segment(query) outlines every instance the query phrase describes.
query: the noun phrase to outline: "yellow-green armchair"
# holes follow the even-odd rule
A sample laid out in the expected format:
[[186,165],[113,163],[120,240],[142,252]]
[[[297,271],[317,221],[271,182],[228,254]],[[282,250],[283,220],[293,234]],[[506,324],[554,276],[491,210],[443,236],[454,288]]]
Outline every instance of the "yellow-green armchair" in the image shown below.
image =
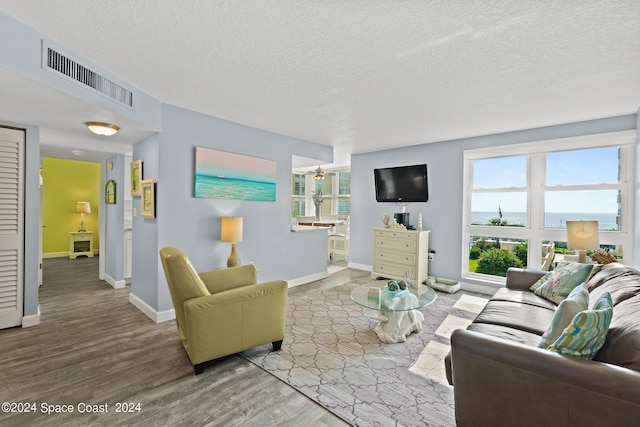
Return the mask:
[[197,374],[204,372],[205,362],[271,342],[275,352],[281,347],[285,332],[287,293],[287,282],[279,280],[257,284],[257,271],[252,264],[201,273],[197,273],[184,253],[175,247],[165,247],[160,250],[160,256],[174,307],[180,338]]

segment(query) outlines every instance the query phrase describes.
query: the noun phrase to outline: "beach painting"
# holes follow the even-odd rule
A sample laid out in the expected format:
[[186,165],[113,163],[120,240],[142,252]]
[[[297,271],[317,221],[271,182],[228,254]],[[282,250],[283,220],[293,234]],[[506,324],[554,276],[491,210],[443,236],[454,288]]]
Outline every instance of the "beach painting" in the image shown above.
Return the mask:
[[195,156],[194,197],[199,198],[231,199],[275,202],[276,198],[276,161],[200,147],[195,147]]

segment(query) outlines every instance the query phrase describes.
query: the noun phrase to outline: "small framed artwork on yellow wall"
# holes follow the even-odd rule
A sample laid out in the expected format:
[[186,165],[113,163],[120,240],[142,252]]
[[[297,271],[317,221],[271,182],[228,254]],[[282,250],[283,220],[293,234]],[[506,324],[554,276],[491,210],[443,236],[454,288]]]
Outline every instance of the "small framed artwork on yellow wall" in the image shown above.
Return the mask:
[[141,196],[142,218],[155,218],[155,187],[153,179],[147,179],[141,181],[140,185],[141,189]]
[[142,160],[136,160],[131,162],[131,196],[142,196],[141,190],[142,170]]

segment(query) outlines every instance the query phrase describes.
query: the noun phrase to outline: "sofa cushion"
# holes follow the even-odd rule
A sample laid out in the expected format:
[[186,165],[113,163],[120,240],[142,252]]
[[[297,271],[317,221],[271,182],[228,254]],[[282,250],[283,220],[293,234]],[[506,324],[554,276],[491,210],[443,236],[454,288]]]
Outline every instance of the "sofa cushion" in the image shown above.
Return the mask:
[[603,346],[594,358],[596,360],[613,364],[640,372],[640,314],[640,271],[618,263],[611,263],[603,266],[602,270],[593,276],[587,284],[590,291],[590,297],[593,302],[606,292],[610,293],[613,303],[613,316],[605,342]]
[[640,296],[640,272],[630,267],[615,263],[605,265],[601,271],[588,281],[587,286],[589,290],[592,303],[594,303],[607,291],[611,296],[614,307],[621,302],[631,298]]
[[[640,279],[640,272],[632,268],[619,263],[611,263],[602,266],[600,270],[591,276],[586,283],[590,293],[595,289],[603,285],[607,286],[611,286],[612,281],[615,279],[627,277],[634,278],[636,280]],[[615,306],[615,301],[612,294],[612,298]],[[604,290],[609,292],[609,289]]]
[[640,372],[640,295],[627,299],[614,306],[612,319],[605,343],[594,358],[594,360],[613,364]]
[[549,350],[562,354],[577,356],[586,359],[592,359],[604,344],[611,320],[613,312],[613,307],[610,295],[606,292],[596,303],[592,310],[586,310],[579,313],[574,317],[571,323],[563,332],[555,342],[548,347]]
[[538,347],[543,348],[547,348],[556,341],[558,337],[562,334],[566,327],[570,325],[575,315],[582,311],[587,310],[589,302],[589,294],[585,284],[581,284],[573,289],[567,297],[558,306],[551,323],[539,342]]
[[593,266],[589,264],[584,264],[566,261],[561,261],[544,284],[543,284],[534,291],[535,294],[550,300],[558,304],[568,296],[572,289],[584,282],[588,278]]
[[555,310],[558,305],[546,299],[536,295],[533,292],[517,290],[506,288],[500,288],[491,298],[492,301],[507,301],[532,305],[551,310]]
[[479,323],[473,323],[467,327],[467,330],[473,331],[487,335],[507,340],[512,342],[516,342],[531,346],[536,346],[540,340],[540,335],[500,325]]
[[541,336],[546,330],[553,318],[555,310],[527,304],[505,301],[498,301],[490,300],[482,311],[473,322],[478,323],[485,323],[505,326],[535,334]]

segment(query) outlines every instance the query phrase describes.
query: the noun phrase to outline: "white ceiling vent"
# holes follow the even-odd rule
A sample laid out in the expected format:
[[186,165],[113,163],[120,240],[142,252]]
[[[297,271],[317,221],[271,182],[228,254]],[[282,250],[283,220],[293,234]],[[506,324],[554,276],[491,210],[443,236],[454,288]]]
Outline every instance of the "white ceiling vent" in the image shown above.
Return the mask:
[[85,87],[90,88],[101,93],[114,101],[129,107],[133,107],[133,96],[132,92],[109,79],[86,67],[73,60],[51,48],[43,45],[43,51],[44,57],[43,66],[49,69],[57,72],[81,84]]

